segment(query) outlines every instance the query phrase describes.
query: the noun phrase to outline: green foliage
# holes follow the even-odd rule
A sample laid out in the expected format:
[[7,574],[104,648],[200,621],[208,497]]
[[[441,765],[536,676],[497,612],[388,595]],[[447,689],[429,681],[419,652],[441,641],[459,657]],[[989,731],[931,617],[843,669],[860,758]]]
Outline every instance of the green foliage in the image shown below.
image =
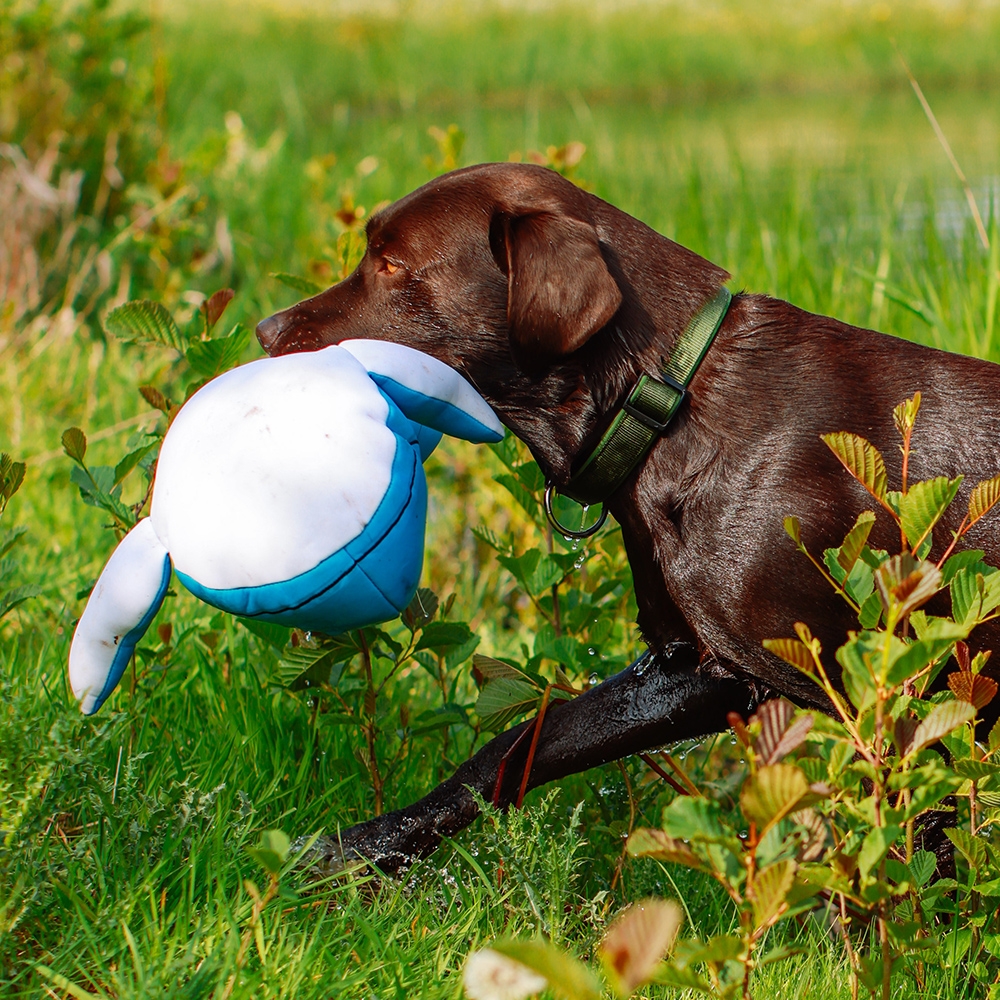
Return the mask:
[[[11,559],[6,558],[25,533],[26,529],[22,528],[10,530],[0,528],[0,619],[7,615],[16,607],[41,592],[39,587],[32,585],[7,586],[8,581],[14,577],[14,567]],[[26,469],[26,463],[15,461],[5,452],[0,452],[0,517],[4,513],[11,498],[20,488],[24,480]],[[0,824],[0,830],[5,828]]]

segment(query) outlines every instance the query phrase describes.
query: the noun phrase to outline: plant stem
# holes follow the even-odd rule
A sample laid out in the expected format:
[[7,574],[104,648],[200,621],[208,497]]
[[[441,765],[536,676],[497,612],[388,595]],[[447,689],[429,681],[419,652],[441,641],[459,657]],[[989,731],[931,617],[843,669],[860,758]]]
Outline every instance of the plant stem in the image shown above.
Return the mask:
[[363,630],[359,630],[358,635],[367,684],[365,703],[365,720],[364,727],[366,738],[369,762],[370,776],[375,798],[374,805],[375,817],[383,813],[383,781],[379,771],[376,753],[377,736],[378,732],[376,718],[377,691],[374,685],[370,651]]

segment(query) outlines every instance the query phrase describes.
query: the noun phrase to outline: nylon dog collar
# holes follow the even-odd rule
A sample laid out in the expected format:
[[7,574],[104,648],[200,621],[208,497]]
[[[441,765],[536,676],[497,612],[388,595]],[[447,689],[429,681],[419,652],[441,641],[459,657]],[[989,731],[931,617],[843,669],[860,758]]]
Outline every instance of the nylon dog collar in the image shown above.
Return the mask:
[[[665,365],[658,378],[642,374],[597,445],[559,492],[584,505],[602,503],[614,493],[667,428],[687,393],[687,389],[718,331],[731,303],[732,295],[724,286],[693,317],[676,342]],[[546,511],[556,529],[571,537],[584,537],[596,531],[604,521],[605,513],[596,525],[581,532],[569,531],[555,521],[551,508],[552,495],[557,489],[553,483],[546,483]]]

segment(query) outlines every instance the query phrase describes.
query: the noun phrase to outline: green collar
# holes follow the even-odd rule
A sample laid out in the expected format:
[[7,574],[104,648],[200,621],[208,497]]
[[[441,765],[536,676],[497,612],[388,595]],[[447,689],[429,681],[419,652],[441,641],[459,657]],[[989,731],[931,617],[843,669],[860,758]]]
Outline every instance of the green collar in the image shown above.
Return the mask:
[[[585,505],[602,503],[615,492],[666,429],[686,395],[687,388],[713,341],[730,305],[732,294],[722,287],[694,316],[676,342],[659,378],[642,375],[593,451],[584,459],[565,486],[557,491]],[[551,508],[552,484],[547,484],[547,510]]]

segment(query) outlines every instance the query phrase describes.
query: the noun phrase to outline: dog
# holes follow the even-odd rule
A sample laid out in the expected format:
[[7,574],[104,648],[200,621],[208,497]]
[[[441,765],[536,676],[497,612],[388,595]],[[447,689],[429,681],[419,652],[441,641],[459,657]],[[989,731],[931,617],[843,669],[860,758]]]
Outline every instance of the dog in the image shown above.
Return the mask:
[[[528,787],[672,741],[723,730],[730,712],[748,713],[762,699],[782,694],[802,706],[829,709],[820,689],[761,645],[766,638],[792,635],[795,621],[809,622],[828,659],[858,620],[784,534],[783,518],[795,514],[810,552],[839,545],[860,511],[874,504],[819,438],[828,431],[847,430],[866,436],[884,454],[891,482],[900,482],[901,460],[891,409],[919,389],[923,402],[909,472],[911,482],[937,475],[971,474],[937,531],[932,558],[941,556],[975,480],[1000,472],[1000,366],[914,344],[808,312],[766,295],[739,293],[733,299],[676,415],[605,503],[620,527],[634,578],[640,631],[650,650],[630,667],[545,716]],[[270,355],[313,350],[351,338],[388,339],[431,354],[462,372],[530,450],[550,483],[565,488],[643,374],[657,379],[681,333],[730,278],[727,272],[546,168],[493,162],[441,175],[372,217],[367,226],[367,251],[354,273],[338,284],[259,323],[258,341]],[[508,764],[497,798],[502,806],[514,802],[526,753],[521,736],[531,721],[500,734],[419,803],[351,828],[323,848],[333,862],[358,856],[392,872],[431,850],[478,815],[470,787],[490,798],[502,762]],[[994,563],[1000,558],[1000,541],[986,518],[965,539]],[[900,532],[887,516],[879,516],[869,544],[896,551]],[[977,629],[973,641],[988,650],[1000,641],[1000,623]]]

